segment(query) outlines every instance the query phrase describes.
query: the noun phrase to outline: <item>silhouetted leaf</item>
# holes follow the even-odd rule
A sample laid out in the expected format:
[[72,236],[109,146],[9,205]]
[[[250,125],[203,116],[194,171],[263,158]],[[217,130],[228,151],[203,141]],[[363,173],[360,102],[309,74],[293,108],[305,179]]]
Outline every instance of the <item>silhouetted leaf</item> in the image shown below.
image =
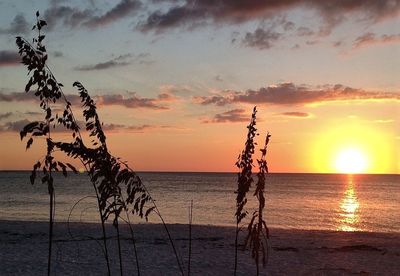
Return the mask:
[[148,221],[148,217],[151,212],[155,209],[155,206],[152,207],[148,209],[147,210],[145,214],[145,218],[147,222]]
[[78,172],[74,166],[68,163],[65,164],[75,173],[77,173]]
[[[48,24],[47,23],[47,22],[43,20],[39,20],[39,25],[42,27]],[[39,37],[39,42],[40,40],[40,35]]]
[[46,109],[46,115],[45,119],[48,120],[51,116],[52,112],[50,107]]
[[30,138],[27,142],[26,146],[26,150],[29,149],[33,142],[33,138]]

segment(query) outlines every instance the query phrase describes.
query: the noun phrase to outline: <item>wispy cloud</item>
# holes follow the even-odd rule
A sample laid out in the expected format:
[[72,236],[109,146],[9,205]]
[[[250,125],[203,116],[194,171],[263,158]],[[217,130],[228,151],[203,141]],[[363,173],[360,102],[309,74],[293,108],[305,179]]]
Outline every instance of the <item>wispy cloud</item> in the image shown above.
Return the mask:
[[64,56],[63,52],[59,51],[55,51],[52,53],[54,57],[58,58],[59,57],[63,57]]
[[307,27],[302,26],[296,29],[298,30],[296,31],[298,36],[311,36],[315,34],[315,32],[309,28]]
[[[170,102],[175,98],[171,95],[161,94],[156,98],[145,98],[137,96],[134,92],[129,96],[125,96],[121,94],[99,95],[93,97],[95,101],[98,106],[110,106],[114,105],[121,106],[128,108],[143,108],[157,110],[167,110],[170,108],[164,105],[164,103]],[[35,96],[31,93],[15,92],[7,94],[0,92],[0,101],[5,102],[30,102],[36,100]],[[75,95],[66,95],[67,98],[73,105],[80,106],[81,102],[79,96]]]
[[[141,125],[130,125],[107,123],[102,124],[102,129],[107,133],[117,132],[132,133],[145,133],[150,131],[163,130],[183,130],[180,128],[168,125],[143,124]],[[23,119],[21,120],[13,121],[0,125],[0,132],[20,132],[24,126],[30,123],[31,121],[27,119]],[[52,132],[59,133],[66,133],[70,131],[62,126],[57,126],[56,128],[52,128]],[[82,121],[78,121],[78,124],[83,132],[85,132],[85,123]]]
[[165,85],[161,85],[159,88],[161,94],[169,94],[176,97],[178,96],[182,96],[182,97],[190,95],[192,95],[194,91],[193,91],[192,87],[191,87],[187,85],[179,85],[167,84],[163,84]]
[[384,124],[388,123],[392,123],[395,121],[392,119],[376,119],[378,120],[373,120],[374,123]]
[[0,120],[1,120],[5,119],[9,117],[13,114],[12,112],[9,112],[5,113],[0,113]]
[[14,35],[27,34],[30,29],[28,24],[25,18],[22,14],[17,14],[14,18],[9,27],[7,28],[0,28],[0,34]]
[[268,49],[274,46],[274,45],[282,36],[282,34],[274,31],[271,29],[264,30],[263,28],[257,28],[253,33],[249,32],[247,32],[243,40],[244,45],[250,47],[257,48],[262,50],[264,49]]
[[26,125],[30,123],[30,121],[26,119],[22,119],[24,120],[12,121],[14,122],[8,122],[2,125],[0,125],[0,131],[3,132],[20,132],[23,128]]
[[86,26],[93,27],[99,27],[110,24],[111,23],[119,20],[131,14],[136,11],[141,7],[141,3],[140,1],[132,0],[123,0],[120,2],[110,10],[105,13],[102,15],[93,17],[85,23]]
[[186,0],[182,1],[172,2],[168,9],[152,11],[148,17],[140,22],[137,27],[144,32],[152,30],[158,32],[173,28],[182,27],[191,28],[194,26],[202,26],[210,23],[217,24],[236,24],[254,20],[262,20],[274,18],[278,14],[284,13],[292,9],[298,8],[302,8],[316,11],[325,22],[325,32],[342,21],[347,17],[352,17],[356,14],[373,22],[376,22],[389,17],[393,17],[399,14],[400,5],[400,1],[396,0],[383,0],[379,1],[371,0],[357,0],[349,1],[333,0],[329,1],[307,0],[256,1],[230,0],[222,0],[217,2],[209,1]]
[[123,106],[127,108],[144,108],[158,110],[166,110],[170,109],[167,106],[161,105],[165,102],[170,100],[163,99],[163,96],[155,98],[144,98],[134,95],[128,97],[118,94],[114,95],[110,95],[96,96],[95,98],[96,102],[100,105],[118,105]]
[[214,115],[212,119],[206,119],[201,122],[205,123],[227,123],[244,122],[249,120],[249,116],[248,115],[244,109],[235,109]]
[[311,114],[306,112],[303,112],[294,111],[290,112],[285,112],[277,114],[277,115],[282,116],[290,117],[303,118],[307,118],[311,117]]
[[380,36],[370,32],[368,32],[356,38],[353,44],[354,49],[355,48],[359,48],[375,44],[383,44],[396,43],[400,43],[400,34],[396,34],[388,35],[385,34]]
[[150,124],[134,125],[114,124],[105,124],[103,125],[103,129],[104,131],[113,132],[126,132],[139,133],[143,133],[155,130],[175,130],[179,128],[167,125],[158,125]]
[[163,97],[159,98],[143,98],[133,95],[129,97],[125,97],[119,94],[111,95],[95,96],[96,104],[105,106],[106,105],[118,105],[123,106],[129,108],[145,108],[157,110],[168,110],[169,108],[159,103],[165,102],[164,101]]
[[248,90],[244,92],[236,91],[228,91],[224,94],[198,97],[194,98],[195,102],[205,105],[214,104],[214,105],[223,106],[228,104],[239,103],[263,104],[290,105],[300,105],[333,101],[356,100],[400,100],[400,93],[378,92],[372,92],[361,89],[357,89],[338,84],[336,85],[326,85],[319,87],[311,87],[303,85],[296,85],[292,83],[284,83],[273,86],[262,87],[258,90]]
[[20,64],[21,59],[16,51],[2,50],[0,52],[0,67],[5,66],[12,66]]
[[65,26],[71,28],[80,27],[97,28],[106,26],[129,16],[138,10],[142,5],[140,1],[134,0],[122,0],[112,8],[102,14],[98,14],[98,9],[94,7],[86,9],[82,9],[65,5],[59,1],[57,1],[48,9],[44,13],[45,20],[49,23],[49,27],[52,28],[60,22]]
[[80,67],[75,67],[75,70],[81,71],[85,71],[102,70],[129,65],[134,63],[141,64],[150,64],[154,62],[149,59],[150,54],[146,53],[141,53],[137,55],[131,54],[126,54],[120,55],[109,60],[108,61],[100,62],[96,64],[79,66]]
[[79,67],[75,67],[75,70],[81,71],[85,71],[102,70],[108,69],[112,68],[125,66],[130,64],[130,62],[122,61],[117,61],[113,59],[113,60],[106,61],[104,62],[100,62],[96,64],[90,65],[84,65]]
[[89,21],[92,17],[94,11],[89,9],[81,10],[77,8],[66,6],[53,5],[49,9],[45,10],[44,15],[44,19],[47,21],[49,30],[53,29],[60,21],[65,27],[74,28],[78,27],[83,23]]

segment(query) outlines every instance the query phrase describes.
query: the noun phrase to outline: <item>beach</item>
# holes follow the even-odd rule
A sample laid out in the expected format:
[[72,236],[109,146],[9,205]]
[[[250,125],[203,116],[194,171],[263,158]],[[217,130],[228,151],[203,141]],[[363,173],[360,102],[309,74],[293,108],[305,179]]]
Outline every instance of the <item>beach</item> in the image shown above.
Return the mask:
[[[400,271],[400,234],[394,233],[353,232],[300,230],[272,228],[270,232],[270,256],[266,268],[261,270],[261,275],[397,275]],[[69,224],[62,222],[57,222],[54,229],[54,242],[52,275],[106,275],[107,271],[101,247],[101,228],[99,224],[74,222]],[[0,253],[1,275],[43,275],[47,273],[48,224],[44,222],[12,221],[1,220],[0,225]],[[221,226],[192,225],[192,236],[191,275],[233,275],[234,249],[234,228]],[[162,224],[138,224],[133,226],[137,249],[141,275],[180,275],[176,259]],[[188,268],[189,226],[182,224],[169,224],[168,226],[184,268],[185,276]],[[131,236],[127,225],[121,225],[122,252],[125,275],[137,275],[137,270]],[[112,225],[107,225],[108,241],[112,274],[119,274],[119,267],[116,235]],[[255,266],[249,251],[239,250],[238,275],[255,275]],[[246,233],[241,233],[242,241]]]

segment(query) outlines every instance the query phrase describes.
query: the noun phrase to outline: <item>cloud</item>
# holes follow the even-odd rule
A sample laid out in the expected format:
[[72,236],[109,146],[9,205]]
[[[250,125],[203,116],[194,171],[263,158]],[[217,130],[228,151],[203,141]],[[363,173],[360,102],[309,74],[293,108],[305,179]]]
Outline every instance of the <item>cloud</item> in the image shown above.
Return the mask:
[[223,80],[221,76],[219,75],[217,75],[214,77],[215,81],[222,82],[223,82]]
[[203,120],[203,123],[220,123],[239,122],[244,122],[249,120],[249,116],[246,113],[244,109],[235,109],[218,114],[216,114],[212,119],[208,120]]
[[17,52],[13,51],[4,50],[0,50],[0,67],[7,66],[12,66],[20,64],[21,60],[20,57]]
[[95,16],[86,22],[85,21],[85,25],[93,28],[94,27],[100,27],[121,19],[131,14],[136,11],[141,7],[141,3],[140,1],[130,0],[122,0],[122,1],[118,3],[115,7],[108,11],[104,14],[100,16]]
[[[143,133],[155,130],[182,130],[182,128],[166,125],[153,125],[149,124],[135,125],[126,125],[122,124],[104,123],[102,126],[103,131],[107,134],[113,132],[136,133]],[[25,119],[17,121],[8,122],[0,126],[0,132],[20,132],[25,126],[31,122],[30,120]],[[56,128],[52,128],[51,131],[54,133],[68,133],[69,130],[61,126],[57,126]],[[85,132],[85,122],[81,121],[78,121],[78,125],[80,126],[82,132]]]
[[392,119],[376,119],[378,120],[373,120],[374,123],[386,124],[387,123],[392,123],[395,121]]
[[[332,27],[340,22],[346,17],[353,17],[357,13],[375,22],[382,20],[389,17],[394,17],[399,14],[400,6],[400,0],[355,0],[349,1],[333,0],[329,1],[313,0],[294,0],[266,1],[258,0],[254,1],[234,0],[206,1],[187,0],[171,4],[168,9],[158,10],[151,12],[146,19],[139,22],[137,28],[144,32],[150,31],[154,31],[158,32],[173,28],[182,27],[202,26],[211,23],[217,23],[236,24],[254,20],[261,20],[270,19],[277,15],[296,8],[302,8],[310,10],[316,10],[328,27]],[[329,28],[321,31],[329,31]]]
[[12,122],[8,122],[3,125],[0,125],[0,131],[3,132],[20,132],[23,128],[26,125],[30,123],[30,121],[26,119],[22,120],[20,120]]
[[40,112],[32,111],[31,111],[24,112],[25,115],[34,116],[42,115],[44,113]]
[[79,26],[84,22],[89,21],[92,17],[93,11],[88,9],[82,10],[74,8],[67,6],[52,6],[44,12],[44,18],[47,22],[48,26],[48,29],[52,29],[56,26],[58,22],[62,21],[63,25],[71,28],[75,28]]
[[65,55],[60,51],[54,51],[53,54],[54,57],[62,57]]
[[102,70],[113,68],[125,66],[135,63],[148,65],[149,64],[153,63],[153,61],[149,60],[149,58],[150,54],[146,53],[141,53],[137,55],[132,54],[128,54],[120,55],[110,60],[104,62],[100,62],[96,64],[90,65],[85,65],[77,67],[75,67],[75,70],[81,71],[85,71]]
[[193,91],[192,87],[185,85],[179,85],[167,84],[163,84],[165,85],[161,85],[159,88],[161,94],[171,94],[172,97],[175,97],[175,99],[178,99],[177,95],[178,96],[183,96],[181,97],[187,96],[193,94],[194,91]]
[[102,70],[112,68],[125,66],[130,64],[130,62],[122,62],[124,61],[119,62],[114,60],[110,60],[108,61],[102,62],[92,65],[86,65],[78,67],[75,67],[75,70],[81,71],[85,71]]
[[297,30],[297,35],[300,36],[311,36],[315,34],[316,33],[309,28],[307,27],[299,27]]
[[48,9],[44,13],[44,18],[47,22],[50,28],[53,28],[58,22],[62,22],[63,25],[67,27],[74,28],[84,26],[90,28],[97,28],[106,26],[124,18],[130,15],[141,7],[141,2],[136,0],[121,0],[118,4],[101,15],[96,15],[97,9],[84,9],[82,10],[78,8],[62,5],[58,5],[58,1],[55,3]]
[[159,101],[170,102],[178,100],[178,97],[175,96],[171,94],[167,93],[160,93],[157,98],[158,98]]
[[280,113],[277,115],[291,117],[306,118],[311,117],[311,114],[304,112],[300,112],[294,111],[296,112],[286,112]]
[[400,34],[387,35],[385,34],[377,37],[377,35],[373,33],[369,32],[368,32],[356,38],[353,44],[353,48],[359,48],[367,46],[374,44],[383,44],[396,43],[400,42]]
[[265,30],[261,28],[257,28],[253,33],[249,32],[247,32],[242,42],[247,46],[250,47],[257,48],[262,50],[271,48],[282,36],[282,34],[271,30],[272,29]]
[[5,119],[9,117],[13,114],[12,112],[8,112],[6,113],[0,113],[0,120]]
[[9,27],[7,28],[0,28],[0,34],[16,35],[25,34],[30,30],[29,26],[25,18],[22,14],[17,14],[14,18]]
[[[112,94],[108,95],[102,95],[92,96],[98,106],[110,106],[114,105],[121,106],[128,108],[144,108],[156,110],[168,110],[169,108],[162,103],[172,101],[173,95],[169,96],[161,94],[156,98],[145,98],[139,97],[134,94],[132,96],[126,97],[120,94]],[[0,92],[0,102],[29,102],[37,100],[33,94],[34,93],[23,93],[15,92],[7,94]],[[66,97],[73,105],[80,106],[81,104],[80,97],[77,95],[66,95]]]
[[21,102],[30,101],[34,100],[35,97],[31,94],[17,92],[13,92],[8,94],[1,92],[0,93],[0,101],[7,102]]
[[119,94],[115,95],[111,95],[95,96],[95,100],[98,105],[118,105],[123,106],[129,108],[145,108],[157,110],[165,110],[170,109],[167,107],[158,103],[165,101],[161,98],[142,98],[135,95],[127,98]]
[[194,98],[195,102],[205,105],[214,104],[218,106],[224,106],[233,102],[230,96],[214,95],[212,96],[195,96]]
[[[37,100],[37,96],[36,98],[33,93],[18,92],[6,93],[0,92],[0,102],[33,102]],[[68,94],[70,95],[66,95],[67,99],[74,105],[80,105],[81,103],[80,97],[77,95]]]
[[110,123],[112,124],[104,124],[103,126],[103,130],[107,132],[107,131],[112,132],[125,132],[142,133],[157,129],[177,129],[176,127],[165,125],[152,125],[148,124],[136,125],[132,125],[114,124]]
[[356,89],[338,84],[333,86],[331,85],[325,85],[321,87],[312,88],[304,85],[296,85],[292,83],[284,83],[273,86],[262,87],[258,90],[248,90],[244,92],[230,91],[223,95],[215,95],[199,97],[194,98],[195,102],[204,105],[214,104],[220,106],[236,103],[264,104],[287,105],[300,105],[325,102],[334,101],[363,100],[400,100],[400,93],[378,92],[371,92],[360,89]]

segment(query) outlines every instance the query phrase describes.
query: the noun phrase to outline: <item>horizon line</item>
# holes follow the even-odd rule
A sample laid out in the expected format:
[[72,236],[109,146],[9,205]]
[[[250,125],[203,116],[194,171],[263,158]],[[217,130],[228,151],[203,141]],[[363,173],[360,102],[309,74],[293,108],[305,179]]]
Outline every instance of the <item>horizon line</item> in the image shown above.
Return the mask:
[[[270,172],[267,174],[318,174],[345,175],[400,175],[399,173],[350,173],[328,172]],[[133,172],[138,173],[202,173],[229,174],[236,174],[239,172],[235,171],[181,171],[153,170],[136,170]],[[25,169],[0,169],[0,173],[3,172],[31,172],[31,170]],[[70,170],[68,170],[68,172],[73,172]],[[252,173],[256,174],[256,171]],[[83,173],[85,172],[80,172]]]

